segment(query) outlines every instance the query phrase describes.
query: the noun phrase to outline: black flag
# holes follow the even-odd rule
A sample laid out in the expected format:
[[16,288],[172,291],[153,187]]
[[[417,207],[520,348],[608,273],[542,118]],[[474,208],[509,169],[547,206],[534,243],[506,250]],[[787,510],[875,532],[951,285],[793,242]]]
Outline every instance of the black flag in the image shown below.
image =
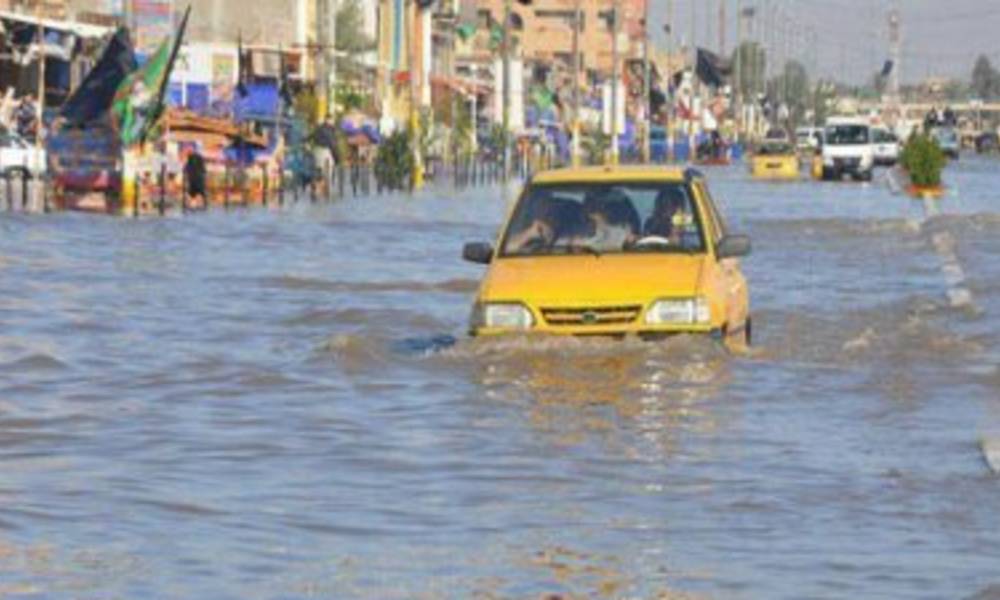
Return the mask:
[[83,81],[61,108],[60,115],[69,125],[79,126],[99,118],[110,109],[117,90],[126,77],[137,68],[137,64],[131,40],[127,29],[121,27],[108,41],[99,60]]
[[[279,46],[279,63],[280,67],[279,84],[279,96],[286,106],[289,106],[293,104],[292,94],[289,81],[285,56],[283,49]],[[278,111],[284,111],[280,106]]]
[[894,62],[891,60],[887,60],[884,64],[880,76],[883,78],[888,77],[891,73],[894,67]]
[[698,48],[697,53],[697,60],[696,73],[699,79],[706,84],[716,87],[721,87],[724,83],[725,78],[729,76],[731,69],[727,62],[714,53],[702,48]]
[[238,68],[238,82],[236,88],[237,94],[242,98],[246,98],[249,94],[247,87],[248,74],[247,63],[247,57],[242,44],[242,32],[240,31],[238,35]]

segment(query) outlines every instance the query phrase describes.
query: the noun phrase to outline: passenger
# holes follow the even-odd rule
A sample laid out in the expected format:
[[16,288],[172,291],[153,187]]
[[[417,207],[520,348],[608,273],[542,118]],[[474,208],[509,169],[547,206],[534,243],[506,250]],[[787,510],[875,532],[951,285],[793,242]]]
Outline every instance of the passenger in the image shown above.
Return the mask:
[[687,199],[682,190],[674,187],[670,187],[662,190],[656,199],[653,213],[647,220],[644,227],[643,235],[649,237],[659,237],[667,239],[673,244],[679,244],[681,240],[681,228],[676,226],[677,217],[684,215]]
[[638,231],[638,217],[628,197],[620,191],[613,190],[603,195],[592,195],[584,201],[584,210],[590,222],[592,231],[587,235],[578,236],[571,241],[572,244],[585,245],[598,250],[621,250],[636,240]]

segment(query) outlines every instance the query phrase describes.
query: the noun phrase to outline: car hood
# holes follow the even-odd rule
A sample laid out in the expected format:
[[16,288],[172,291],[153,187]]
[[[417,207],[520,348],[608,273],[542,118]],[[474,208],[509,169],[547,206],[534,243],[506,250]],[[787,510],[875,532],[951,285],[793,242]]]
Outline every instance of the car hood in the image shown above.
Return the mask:
[[541,304],[561,306],[614,304],[619,302],[644,303],[663,297],[696,295],[700,287],[707,255],[651,254],[616,254],[502,258],[494,262],[480,292],[480,299],[484,301],[520,301],[537,306]]
[[828,144],[823,147],[823,155],[827,157],[844,158],[857,157],[867,155],[873,153],[873,146],[869,144],[849,145],[832,145]]

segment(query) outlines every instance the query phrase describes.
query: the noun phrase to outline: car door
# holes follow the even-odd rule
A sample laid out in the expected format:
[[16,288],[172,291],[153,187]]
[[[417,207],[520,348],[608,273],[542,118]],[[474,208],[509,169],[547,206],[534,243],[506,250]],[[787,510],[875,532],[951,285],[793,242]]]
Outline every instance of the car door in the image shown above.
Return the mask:
[[[726,299],[727,321],[730,333],[735,335],[745,327],[749,309],[747,283],[740,267],[740,258],[728,258],[721,260],[717,260],[718,273],[720,280],[721,292]],[[705,183],[699,182],[697,187],[707,214],[711,231],[710,235],[713,248],[717,248],[719,243],[728,233],[726,224],[720,213]]]

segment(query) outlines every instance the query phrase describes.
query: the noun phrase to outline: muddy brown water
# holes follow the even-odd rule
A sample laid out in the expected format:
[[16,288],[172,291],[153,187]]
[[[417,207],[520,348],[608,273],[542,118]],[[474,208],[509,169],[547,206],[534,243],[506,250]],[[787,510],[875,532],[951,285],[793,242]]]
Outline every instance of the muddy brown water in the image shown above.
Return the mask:
[[481,269],[459,261],[462,242],[492,238],[506,208],[502,190],[448,191],[142,221],[88,216],[0,214],[0,597],[409,598],[535,598],[551,595],[606,598],[988,598],[1000,588],[1000,482],[981,455],[985,440],[1000,437],[1000,161],[965,158],[945,173],[951,192],[936,211],[892,193],[883,173],[873,185],[751,183],[741,167],[711,170],[710,182],[733,228],[753,235],[756,251],[743,265],[750,279],[757,345],[751,356],[731,356],[705,340],[680,338],[657,344],[587,340],[467,340],[464,326]]

